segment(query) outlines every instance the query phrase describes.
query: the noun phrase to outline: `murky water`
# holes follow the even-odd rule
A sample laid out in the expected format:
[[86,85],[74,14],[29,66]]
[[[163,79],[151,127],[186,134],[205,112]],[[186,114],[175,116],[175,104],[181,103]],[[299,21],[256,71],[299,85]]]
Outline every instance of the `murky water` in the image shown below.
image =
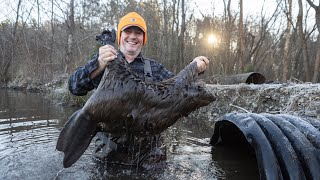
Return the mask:
[[40,94],[10,90],[0,89],[0,179],[28,179],[32,180],[37,179],[186,179],[190,180],[195,179],[259,179],[257,167],[254,156],[249,156],[247,152],[237,148],[214,148],[209,145],[210,138],[213,132],[213,128],[206,123],[206,119],[184,119],[168,129],[164,134],[167,147],[167,165],[164,169],[155,171],[148,171],[140,169],[137,167],[125,167],[117,165],[106,165],[95,162],[91,156],[92,144],[77,162],[71,168],[63,169],[62,164],[63,154],[55,150],[56,143],[60,130],[65,122],[76,109],[58,107],[53,105]]

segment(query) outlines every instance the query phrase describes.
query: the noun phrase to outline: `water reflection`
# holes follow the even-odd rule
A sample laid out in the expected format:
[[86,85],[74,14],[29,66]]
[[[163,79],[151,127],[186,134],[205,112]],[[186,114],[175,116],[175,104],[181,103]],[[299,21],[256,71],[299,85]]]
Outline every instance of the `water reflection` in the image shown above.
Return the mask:
[[0,179],[91,179],[186,179],[190,180],[195,179],[231,179],[236,176],[239,179],[257,178],[256,166],[254,158],[246,156],[246,153],[240,154],[235,153],[234,149],[228,152],[226,149],[214,149],[209,145],[210,137],[212,134],[212,124],[208,124],[207,119],[195,119],[192,115],[189,119],[184,119],[168,129],[164,134],[165,140],[167,147],[167,166],[163,169],[154,171],[143,170],[135,166],[130,167],[118,165],[102,164],[93,160],[91,153],[93,146],[93,142],[79,160],[72,167],[65,169],[62,168],[62,164],[63,154],[55,150],[56,142],[60,131],[66,120],[76,109],[58,107],[53,105],[40,94],[10,90],[0,89],[0,171]]
[[0,164],[2,173],[0,175],[0,179],[43,179],[50,176],[52,180],[56,173],[60,169],[58,160],[59,156],[57,152],[55,152],[55,145],[58,133],[61,126],[61,119],[65,119],[65,115],[69,116],[68,112],[51,104],[39,94],[12,90],[0,89],[0,95],[1,99],[0,104]]

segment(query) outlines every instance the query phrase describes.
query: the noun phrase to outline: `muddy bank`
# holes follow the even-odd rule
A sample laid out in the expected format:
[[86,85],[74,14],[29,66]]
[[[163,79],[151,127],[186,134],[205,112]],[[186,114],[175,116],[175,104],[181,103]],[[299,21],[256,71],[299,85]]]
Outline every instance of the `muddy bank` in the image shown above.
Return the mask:
[[67,80],[69,76],[68,74],[61,74],[61,75],[48,82],[40,81],[42,80],[33,79],[30,77],[18,77],[11,81],[6,83],[7,84],[0,84],[0,88],[6,88],[24,91],[35,92],[43,92],[48,93],[56,89],[60,89],[62,87],[66,87],[67,81]]
[[285,84],[265,84],[257,85],[249,84],[229,85],[206,85],[210,90],[216,94],[217,100],[195,112],[191,115],[196,116],[203,116],[203,118],[207,117],[211,122],[223,115],[232,112],[251,112],[258,113],[265,112],[274,114],[285,113],[300,116],[306,116],[319,119],[320,121],[320,84],[299,84],[287,83]]

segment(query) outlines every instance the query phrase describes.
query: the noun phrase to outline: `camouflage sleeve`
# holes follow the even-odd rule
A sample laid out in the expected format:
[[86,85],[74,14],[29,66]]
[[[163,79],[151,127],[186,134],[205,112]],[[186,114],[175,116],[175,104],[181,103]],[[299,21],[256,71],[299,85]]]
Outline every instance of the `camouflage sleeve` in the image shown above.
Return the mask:
[[80,96],[85,95],[90,91],[98,86],[103,74],[103,72],[98,76],[94,79],[90,79],[90,74],[97,68],[98,64],[98,54],[95,54],[88,63],[84,66],[77,68],[75,72],[69,77],[68,86],[69,91],[73,94],[76,95]]

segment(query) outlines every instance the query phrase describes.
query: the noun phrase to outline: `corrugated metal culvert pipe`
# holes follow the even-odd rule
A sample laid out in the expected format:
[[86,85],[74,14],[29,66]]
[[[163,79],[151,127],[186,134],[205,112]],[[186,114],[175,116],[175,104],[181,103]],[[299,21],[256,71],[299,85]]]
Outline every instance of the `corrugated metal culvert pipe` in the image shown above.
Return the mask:
[[266,179],[270,180],[285,179],[296,180],[301,179],[316,180],[320,180],[320,121],[316,119],[306,118],[283,114],[274,115],[265,113],[261,114],[249,113],[229,113],[220,118],[215,124],[213,136],[210,143],[214,146],[222,146],[227,144],[243,142],[250,144],[255,153],[260,175],[260,179]]
[[262,84],[266,82],[266,79],[264,75],[257,72],[250,72],[248,73],[239,74],[224,76],[215,76],[208,78],[210,83],[217,84],[227,85],[228,84],[238,84],[242,83],[253,84]]

